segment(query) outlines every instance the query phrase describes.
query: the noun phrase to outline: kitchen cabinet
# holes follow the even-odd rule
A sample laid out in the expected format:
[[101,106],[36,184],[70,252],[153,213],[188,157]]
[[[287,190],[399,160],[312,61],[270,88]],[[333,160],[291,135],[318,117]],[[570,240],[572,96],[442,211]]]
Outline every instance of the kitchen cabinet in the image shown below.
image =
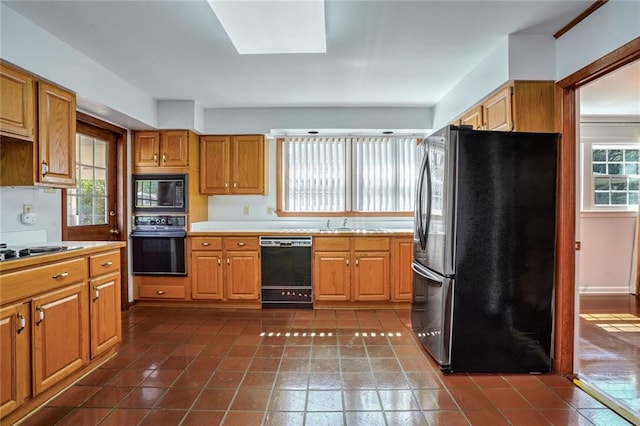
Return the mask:
[[223,246],[226,265],[225,276],[226,298],[229,300],[249,300],[256,301],[260,299],[260,284],[261,280],[260,263],[260,256],[258,238],[254,237],[225,237],[223,240]]
[[237,194],[253,194],[264,195],[266,190],[265,165],[265,141],[263,135],[238,135],[234,136],[212,135],[200,136],[201,163],[200,186],[201,193],[214,195]]
[[385,301],[390,299],[390,242],[388,237],[316,237],[314,241],[314,296],[316,301],[352,301],[356,302],[373,301]]
[[0,308],[0,417],[4,417],[15,410],[29,397],[31,388],[31,378],[30,363],[31,351],[30,342],[31,328],[29,303],[18,303]]
[[2,89],[2,96],[0,96],[0,135],[35,142],[36,128],[36,103],[35,78],[29,74],[11,66],[3,62],[0,62],[0,85]]
[[90,355],[92,360],[106,352],[120,342],[122,334],[121,329],[120,307],[121,291],[120,293],[121,282],[119,266],[120,262],[120,251],[114,251],[106,253],[90,256],[89,261],[90,280],[89,285],[89,303],[91,328],[90,333]]
[[162,131],[149,131],[135,132],[133,146],[133,167],[135,173],[187,173],[193,159],[197,164],[197,145],[198,139],[194,132],[186,130],[164,130]]
[[529,81],[515,80],[499,88],[455,120],[453,124],[471,125],[475,130],[487,130],[531,132],[555,132],[555,86],[553,81]]
[[88,362],[88,340],[89,332],[88,328],[87,287],[86,282],[82,281],[65,287],[61,289],[51,291],[33,298],[31,315],[34,321],[33,334],[33,394],[37,395],[49,388]]
[[70,91],[25,73],[15,71],[3,63],[2,68],[2,116],[0,128],[3,137],[0,153],[0,186],[45,186],[70,188],[75,186],[76,95]]
[[190,273],[192,278],[192,299],[197,300],[224,300],[223,279],[223,263],[224,255],[222,249],[222,237],[190,237],[191,257]]
[[411,268],[411,264],[413,259],[413,238],[394,238],[392,244],[392,277],[391,300],[395,302],[403,302],[412,301],[413,296],[412,287],[413,273]]

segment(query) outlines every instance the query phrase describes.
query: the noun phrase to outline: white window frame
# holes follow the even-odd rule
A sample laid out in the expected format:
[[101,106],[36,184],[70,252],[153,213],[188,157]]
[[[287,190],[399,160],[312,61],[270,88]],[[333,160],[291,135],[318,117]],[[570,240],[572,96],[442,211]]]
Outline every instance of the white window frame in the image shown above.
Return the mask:
[[580,154],[582,167],[581,174],[581,186],[582,190],[581,203],[581,212],[634,212],[638,211],[638,205],[595,205],[595,191],[594,187],[595,177],[593,174],[592,153],[595,146],[605,146],[609,149],[619,148],[624,149],[635,148],[640,149],[640,143],[629,141],[629,139],[615,138],[608,139],[598,138],[582,138],[580,146],[581,147]]

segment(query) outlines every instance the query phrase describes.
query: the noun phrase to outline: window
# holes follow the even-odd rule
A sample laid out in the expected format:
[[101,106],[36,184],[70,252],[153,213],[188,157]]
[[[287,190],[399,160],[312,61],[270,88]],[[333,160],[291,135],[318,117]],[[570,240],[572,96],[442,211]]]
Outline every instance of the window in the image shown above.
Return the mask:
[[583,210],[636,210],[639,203],[640,163],[640,144],[622,144],[592,143],[588,142],[583,144],[583,162],[584,166],[583,179]]
[[354,212],[363,214],[412,212],[415,193],[417,150],[418,137],[360,136],[341,136],[319,137],[289,137],[279,140],[279,167],[281,178],[278,188],[281,211],[288,213],[349,213]]

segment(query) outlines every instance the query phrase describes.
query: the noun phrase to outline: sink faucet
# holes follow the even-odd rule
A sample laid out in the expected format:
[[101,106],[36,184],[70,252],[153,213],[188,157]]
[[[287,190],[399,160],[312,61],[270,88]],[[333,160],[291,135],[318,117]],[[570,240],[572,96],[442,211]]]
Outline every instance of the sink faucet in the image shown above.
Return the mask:
[[331,220],[329,218],[327,221],[326,228],[327,226],[327,230],[331,230],[331,228],[330,224]]

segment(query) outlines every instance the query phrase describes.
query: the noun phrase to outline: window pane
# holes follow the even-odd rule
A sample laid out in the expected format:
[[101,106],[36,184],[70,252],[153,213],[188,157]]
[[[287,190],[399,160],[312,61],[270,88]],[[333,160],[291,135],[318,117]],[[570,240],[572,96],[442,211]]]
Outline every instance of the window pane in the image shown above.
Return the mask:
[[595,195],[595,201],[594,201],[596,205],[609,205],[609,193],[607,192],[596,192]]
[[631,205],[638,205],[639,203],[639,192],[637,191],[630,191],[628,194],[628,204]]
[[622,165],[620,164],[609,164],[608,167],[608,174],[612,175],[621,174],[622,174]]
[[631,161],[635,162],[639,161],[639,154],[640,150],[636,149],[626,149],[625,151],[624,160],[627,161]]
[[611,189],[614,190],[626,190],[627,188],[627,179],[625,178],[611,178]]
[[614,205],[626,205],[627,203],[627,193],[625,192],[612,192],[611,195],[611,204]]
[[610,161],[619,162],[623,161],[623,150],[621,149],[609,149],[608,151],[607,160]]
[[80,135],[79,142],[79,148],[78,146],[79,155],[77,158],[77,162],[83,165],[94,165],[94,138],[89,137],[85,135]]
[[606,168],[606,164],[600,163],[594,163],[592,166],[594,175],[595,174],[606,174],[607,169]]
[[631,175],[635,175],[640,174],[640,165],[637,163],[625,163],[624,168],[624,174]]
[[606,177],[598,177],[596,178],[595,179],[595,188],[597,191],[600,190],[609,190],[610,188],[610,178]]
[[592,159],[594,161],[606,161],[607,158],[605,149],[595,149],[593,150]]
[[640,179],[636,178],[629,178],[629,189],[632,190],[638,190],[639,188]]

